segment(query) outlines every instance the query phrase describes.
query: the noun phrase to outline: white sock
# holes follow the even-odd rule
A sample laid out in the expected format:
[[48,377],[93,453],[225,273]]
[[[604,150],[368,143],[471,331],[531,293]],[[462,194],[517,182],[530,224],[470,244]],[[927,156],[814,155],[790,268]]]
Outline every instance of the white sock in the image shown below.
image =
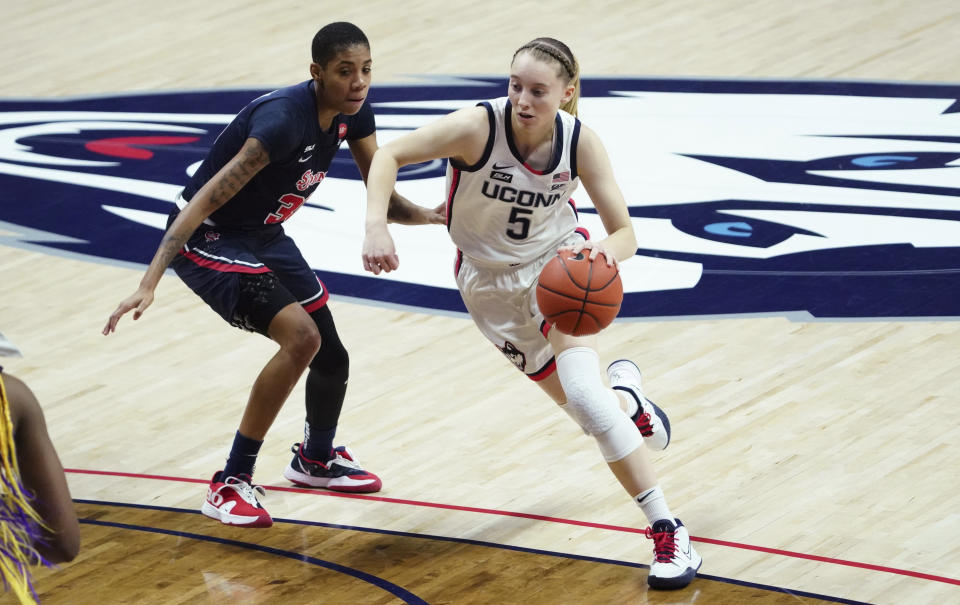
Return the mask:
[[645,514],[651,526],[658,520],[668,520],[674,524],[674,518],[668,506],[664,495],[659,485],[657,485],[652,488],[642,492],[634,497],[634,500]]

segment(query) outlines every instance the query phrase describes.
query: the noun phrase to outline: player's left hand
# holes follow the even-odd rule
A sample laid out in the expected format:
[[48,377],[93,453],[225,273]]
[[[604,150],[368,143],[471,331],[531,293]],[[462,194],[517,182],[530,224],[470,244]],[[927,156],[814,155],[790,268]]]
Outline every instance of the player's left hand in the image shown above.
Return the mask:
[[612,251],[607,248],[602,241],[587,240],[568,246],[563,246],[558,249],[558,252],[568,250],[575,255],[587,249],[590,261],[594,261],[598,256],[602,254],[606,260],[608,266],[616,267],[619,270],[618,262]]

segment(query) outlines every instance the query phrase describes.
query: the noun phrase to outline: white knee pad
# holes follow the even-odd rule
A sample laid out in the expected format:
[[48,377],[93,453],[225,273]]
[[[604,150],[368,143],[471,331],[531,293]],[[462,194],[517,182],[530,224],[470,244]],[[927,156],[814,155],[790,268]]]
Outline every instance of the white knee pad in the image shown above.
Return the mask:
[[614,462],[624,458],[643,444],[643,438],[636,426],[622,411],[614,425],[605,433],[595,436],[600,450],[606,462]]
[[598,354],[588,347],[575,347],[561,352],[556,359],[558,375],[566,396],[566,404],[561,407],[589,434],[594,436],[606,461],[612,462],[623,458],[642,444],[642,438],[636,427],[621,409],[619,397],[604,385],[600,375]]

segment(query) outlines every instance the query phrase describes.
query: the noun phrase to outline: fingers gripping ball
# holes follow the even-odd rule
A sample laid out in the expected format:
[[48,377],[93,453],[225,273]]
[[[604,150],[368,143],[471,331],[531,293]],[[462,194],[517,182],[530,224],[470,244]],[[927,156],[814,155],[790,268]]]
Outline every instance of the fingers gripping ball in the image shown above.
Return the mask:
[[618,314],[623,298],[622,284],[617,268],[608,265],[604,256],[599,254],[593,262],[589,260],[589,249],[574,255],[569,251],[563,251],[547,263],[541,272],[536,289],[537,303],[546,320],[563,333],[575,336],[595,334],[609,325]]

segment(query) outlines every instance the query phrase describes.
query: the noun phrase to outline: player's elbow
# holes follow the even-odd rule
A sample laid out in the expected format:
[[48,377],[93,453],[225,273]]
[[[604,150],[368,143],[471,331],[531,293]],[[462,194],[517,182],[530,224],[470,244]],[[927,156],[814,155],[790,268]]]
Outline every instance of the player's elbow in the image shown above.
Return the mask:
[[382,170],[385,169],[389,170],[393,169],[398,170],[400,166],[394,149],[388,144],[377,149],[374,154],[371,163],[371,171],[375,167]]
[[80,538],[79,531],[66,531],[49,537],[49,541],[38,548],[42,555],[49,561],[53,563],[64,563],[73,561],[79,555],[80,545]]
[[412,147],[402,136],[401,138],[390,142],[377,150],[374,156],[374,162],[380,161],[382,167],[387,170],[392,174],[398,174],[401,168],[428,160],[430,158],[424,158],[422,151],[417,148]]
[[76,536],[68,542],[61,545],[57,550],[57,562],[63,563],[73,561],[78,556],[80,548],[80,543],[79,536]]

